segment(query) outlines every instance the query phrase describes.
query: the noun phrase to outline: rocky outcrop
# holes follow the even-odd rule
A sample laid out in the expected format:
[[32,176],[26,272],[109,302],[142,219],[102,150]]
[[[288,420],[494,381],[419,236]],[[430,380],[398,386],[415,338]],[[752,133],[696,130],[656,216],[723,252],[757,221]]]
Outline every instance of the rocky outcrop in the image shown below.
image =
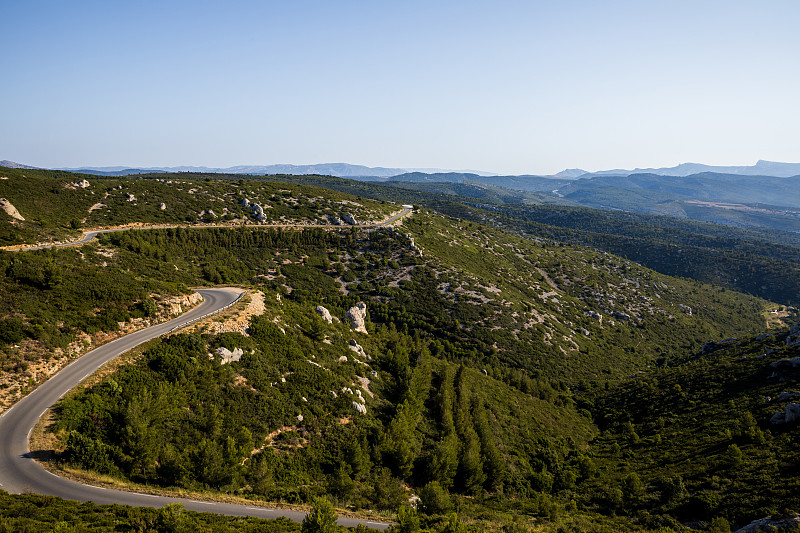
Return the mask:
[[11,202],[4,198],[0,198],[0,206],[8,215],[17,220],[21,221],[25,221],[25,219]]
[[796,368],[800,368],[800,357],[789,359],[783,359],[770,363],[770,367],[777,370],[790,370]]
[[793,326],[790,330],[789,334],[786,339],[786,345],[791,346],[800,345],[800,323]]
[[184,308],[190,308],[204,299],[200,294],[195,292],[189,295],[180,296],[167,299],[164,303],[169,311],[169,315],[176,315],[181,314],[184,310]]
[[584,310],[584,315],[590,318],[591,318],[598,320],[601,324],[602,322],[602,315],[599,313],[593,310],[586,310],[585,312]]
[[366,334],[368,333],[365,325],[367,310],[366,304],[362,302],[358,302],[355,306],[350,308],[346,313],[344,319],[350,320],[352,328],[356,331]]
[[361,345],[356,342],[357,341],[350,339],[348,348],[364,359],[371,360],[371,356],[366,353]]
[[770,531],[778,531],[783,530],[792,531],[800,526],[800,514],[793,513],[784,517],[774,517],[770,516],[756,520],[747,525],[739,529],[734,533],[756,533]]
[[357,222],[353,215],[350,214],[346,214],[342,216],[342,220],[346,223],[351,225],[355,225],[358,223]]
[[678,304],[678,306],[683,312],[689,316],[692,316],[692,309],[690,306],[683,304]]
[[164,210],[166,210],[166,204],[162,202],[162,203],[159,204],[159,209],[163,211]]
[[782,392],[776,399],[775,397],[775,401],[782,402],[790,400],[798,396],[800,396],[800,392]]
[[72,185],[76,187],[77,188],[87,188],[91,185],[90,184],[85,178],[84,180],[76,182],[75,181]]
[[201,214],[201,218],[206,217],[214,219],[218,218],[218,217],[212,209],[207,209],[209,210],[204,210]]
[[260,222],[264,222],[266,219],[264,212],[263,207],[256,203],[252,203],[248,206],[250,207],[251,214],[254,218]]
[[780,411],[774,414],[770,419],[770,423],[774,425],[780,425],[792,423],[800,421],[800,404],[796,403],[788,403],[784,411]]
[[330,224],[335,225],[342,225],[342,221],[339,218],[331,216],[328,216],[327,218]]
[[127,193],[126,196],[127,201],[132,202],[136,201],[137,200],[135,196],[133,194]]
[[220,347],[216,349],[216,353],[220,360],[221,364],[227,364],[233,362],[239,361],[243,354],[243,350],[240,348],[234,348],[232,351],[224,347]]
[[239,205],[243,207],[249,207],[250,203],[250,201],[246,198],[244,198],[240,200]]
[[333,319],[328,309],[321,305],[316,307],[315,311],[321,316],[323,320],[329,324],[332,324]]
[[367,412],[365,404],[357,402],[358,401],[353,401],[352,403],[355,410],[361,414],[367,415],[366,414]]

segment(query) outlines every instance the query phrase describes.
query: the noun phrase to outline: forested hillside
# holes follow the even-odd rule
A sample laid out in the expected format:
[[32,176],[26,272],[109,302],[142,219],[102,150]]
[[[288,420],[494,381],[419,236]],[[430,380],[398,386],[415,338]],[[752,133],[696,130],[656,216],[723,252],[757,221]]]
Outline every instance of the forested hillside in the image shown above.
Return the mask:
[[277,224],[290,220],[294,223],[332,224],[350,214],[358,222],[383,219],[391,210],[385,203],[348,197],[330,190],[301,186],[249,180],[244,176],[213,176],[184,173],[109,178],[56,171],[0,168],[0,197],[8,201],[19,212],[20,220],[0,211],[0,245],[70,240],[80,235],[80,230],[130,224],[190,225],[199,223],[237,225]]
[[[519,235],[521,227],[499,228],[511,218],[488,219],[496,228],[477,222],[492,211],[436,200],[444,213],[418,209],[397,228],[340,227],[281,229],[252,224],[218,228],[182,227],[109,233],[79,248],[0,253],[4,312],[2,352],[9,370],[36,381],[26,366],[55,348],[65,349],[86,333],[126,328],[135,321],[155,320],[170,309],[168,296],[183,296],[191,286],[229,284],[250,288],[249,300],[263,303],[243,326],[225,330],[213,319],[155,342],[131,362],[77,390],[57,406],[52,426],[55,467],[161,490],[178,489],[200,494],[302,504],[324,495],[351,512],[375,512],[399,519],[396,531],[530,530],[553,531],[677,531],[744,524],[767,514],[796,509],[796,423],[774,428],[769,421],[776,406],[758,402],[797,387],[793,370],[770,378],[770,363],[797,356],[795,347],[785,348],[786,326],[798,319],[796,310],[753,296],[688,279],[665,276],[627,259],[546,233]],[[268,179],[242,183],[230,178],[191,182],[206,191],[236,190],[224,207],[262,190],[326,196],[324,190]],[[398,210],[396,205],[331,192],[337,206],[359,207],[374,216]],[[160,191],[169,184],[147,179],[120,183]],[[686,233],[675,238],[713,241],[714,236]],[[302,227],[314,215],[301,211],[296,217]],[[772,466],[768,476],[758,473],[762,459]],[[365,317],[353,323],[347,313]]]

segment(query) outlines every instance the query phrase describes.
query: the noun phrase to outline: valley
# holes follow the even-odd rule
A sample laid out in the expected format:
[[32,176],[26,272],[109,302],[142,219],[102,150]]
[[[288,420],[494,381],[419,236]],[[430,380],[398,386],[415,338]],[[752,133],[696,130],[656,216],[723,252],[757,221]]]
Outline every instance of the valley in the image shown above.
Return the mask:
[[[714,225],[692,225],[666,218],[635,218],[572,207],[481,203],[459,196],[325,177],[147,175],[102,177],[25,169],[3,169],[2,193],[26,220],[4,220],[0,232],[8,246],[73,241],[82,229],[135,223],[145,227],[101,234],[79,246],[0,253],[2,302],[0,357],[9,380],[3,395],[28,393],[37,383],[28,366],[55,357],[72,360],[81,352],[80,339],[165,320],[172,311],[170,300],[192,294],[192,287],[236,286],[250,291],[247,300],[260,302],[236,328],[215,327],[214,317],[147,344],[132,360],[62,398],[49,421],[49,469],[162,494],[188,494],[309,508],[325,497],[343,514],[394,524],[393,531],[686,531],[743,525],[768,515],[790,516],[798,508],[796,423],[772,424],[775,409],[787,409],[788,400],[771,400],[800,387],[793,362],[797,356],[795,294],[786,273],[798,267],[796,243],[788,235],[750,230],[729,235]],[[675,247],[693,259],[665,262],[661,249]],[[745,271],[770,290],[755,289],[736,273]],[[275,522],[274,531],[293,531],[297,524]],[[714,249],[721,259],[710,271]]]

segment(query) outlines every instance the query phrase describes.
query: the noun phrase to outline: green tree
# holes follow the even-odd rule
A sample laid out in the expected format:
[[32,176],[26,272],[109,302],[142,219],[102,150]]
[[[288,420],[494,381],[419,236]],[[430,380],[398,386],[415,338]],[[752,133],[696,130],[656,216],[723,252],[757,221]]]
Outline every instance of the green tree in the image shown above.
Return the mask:
[[420,531],[420,520],[416,510],[407,505],[402,505],[397,512],[397,524],[391,527],[391,533],[416,533]]
[[331,502],[323,497],[321,497],[314,500],[312,510],[304,519],[301,526],[301,533],[335,533],[338,529],[336,524],[337,520],[337,515]]

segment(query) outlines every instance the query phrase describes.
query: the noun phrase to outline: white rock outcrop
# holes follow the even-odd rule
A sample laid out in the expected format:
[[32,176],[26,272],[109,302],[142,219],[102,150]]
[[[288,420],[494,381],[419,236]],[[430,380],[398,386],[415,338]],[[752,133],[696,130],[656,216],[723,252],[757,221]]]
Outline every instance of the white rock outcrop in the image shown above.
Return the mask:
[[163,211],[164,210],[166,210],[166,204],[162,202],[162,203],[159,204],[159,209]]
[[363,404],[356,401],[353,401],[353,406],[358,413],[366,415],[367,411],[366,406]]
[[346,214],[342,216],[342,220],[348,224],[352,225],[356,225],[358,223],[357,222],[353,215],[349,214]]
[[126,193],[126,197],[127,201],[132,202],[133,202],[137,200],[135,196],[133,195],[134,194]]
[[367,311],[367,307],[365,303],[359,301],[355,306],[350,308],[346,313],[344,319],[350,320],[352,329],[361,333],[368,334],[365,324]]
[[87,188],[91,185],[90,184],[85,178],[84,180],[72,183],[74,184],[72,185],[78,188]]
[[736,531],[735,533],[755,533],[769,531],[785,530],[790,531],[800,526],[800,514],[794,513],[794,514],[781,518],[768,517],[756,520]]
[[25,221],[25,219],[19,212],[13,204],[5,198],[0,198],[0,206],[8,215],[17,220],[21,221]]
[[216,351],[217,355],[220,359],[221,364],[227,364],[233,362],[239,361],[243,354],[243,350],[240,348],[234,348],[232,351],[224,347],[219,347]]
[[316,307],[315,311],[321,316],[323,320],[329,324],[333,323],[333,319],[328,309],[321,305],[320,305]]

